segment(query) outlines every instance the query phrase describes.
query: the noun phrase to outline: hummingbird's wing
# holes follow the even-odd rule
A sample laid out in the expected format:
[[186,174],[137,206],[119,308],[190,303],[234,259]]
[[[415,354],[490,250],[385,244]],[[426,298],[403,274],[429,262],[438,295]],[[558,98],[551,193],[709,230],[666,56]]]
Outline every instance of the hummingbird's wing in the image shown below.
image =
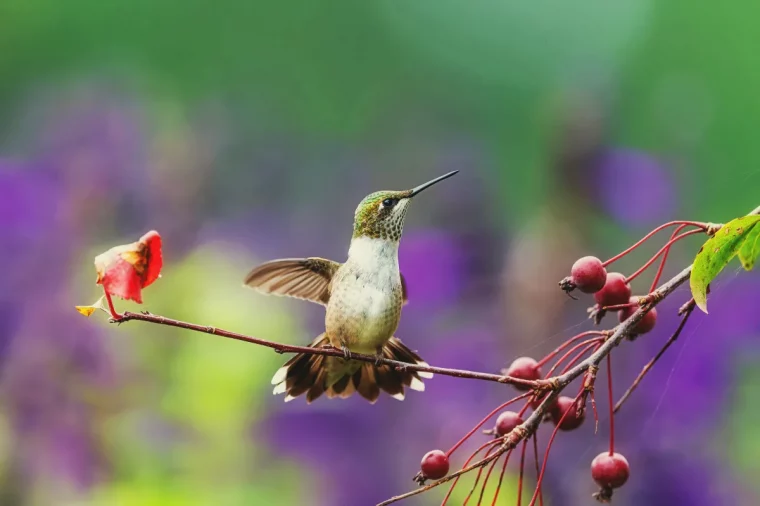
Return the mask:
[[245,279],[245,285],[264,293],[281,296],[287,296],[311,301],[320,304],[326,304],[329,299],[329,283],[341,264],[330,260],[316,257],[297,259],[283,259],[275,260],[259,265],[250,272]]
[[406,282],[404,277],[402,273],[400,275],[402,290],[403,303],[404,305],[408,303],[408,291]]

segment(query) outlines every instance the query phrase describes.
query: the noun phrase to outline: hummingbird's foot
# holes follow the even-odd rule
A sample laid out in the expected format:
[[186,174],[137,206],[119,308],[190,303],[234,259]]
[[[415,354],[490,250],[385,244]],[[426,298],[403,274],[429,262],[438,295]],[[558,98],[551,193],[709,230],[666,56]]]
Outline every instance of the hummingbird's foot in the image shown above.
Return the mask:
[[345,344],[341,344],[341,349],[343,353],[345,361],[346,360],[350,360],[351,358],[351,353],[347,346]]

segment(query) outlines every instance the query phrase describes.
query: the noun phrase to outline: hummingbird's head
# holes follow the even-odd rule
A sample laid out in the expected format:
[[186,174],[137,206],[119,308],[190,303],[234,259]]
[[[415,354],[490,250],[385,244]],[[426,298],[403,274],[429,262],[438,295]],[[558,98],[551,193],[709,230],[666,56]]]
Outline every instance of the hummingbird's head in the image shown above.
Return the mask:
[[400,240],[407,210],[412,199],[425,189],[436,183],[452,176],[459,171],[453,171],[409,190],[397,191],[380,191],[370,194],[361,201],[355,212],[354,228],[353,237],[363,237],[378,238],[396,242]]

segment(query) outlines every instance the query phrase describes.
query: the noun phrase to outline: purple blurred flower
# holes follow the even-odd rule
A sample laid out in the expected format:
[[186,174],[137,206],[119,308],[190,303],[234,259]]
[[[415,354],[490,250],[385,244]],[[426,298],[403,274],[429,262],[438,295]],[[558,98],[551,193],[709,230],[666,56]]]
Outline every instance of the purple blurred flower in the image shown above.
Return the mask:
[[738,500],[738,489],[727,484],[719,469],[715,469],[715,462],[700,456],[700,450],[692,452],[687,447],[677,452],[671,452],[657,444],[657,448],[640,448],[634,459],[630,461],[635,482],[631,480],[627,485],[634,485],[628,489],[621,489],[620,498],[624,500],[623,504],[634,505],[644,504],[653,506],[680,505],[697,506],[702,505],[709,506],[717,504],[741,504]]
[[[360,504],[375,504],[386,498],[388,491],[393,489],[393,467],[388,465],[394,458],[393,451],[401,451],[398,445],[389,444],[395,437],[402,438],[401,433],[394,436],[388,414],[387,406],[379,405],[397,401],[390,399],[379,400],[376,406],[369,405],[362,399],[354,398],[344,401],[333,401],[341,404],[337,410],[332,406],[319,407],[315,404],[300,410],[291,403],[288,410],[280,410],[257,428],[257,438],[271,443],[283,454],[295,456],[299,465],[304,465],[323,482],[319,491],[311,491],[310,504],[337,505]],[[320,398],[319,402],[328,402]]]
[[82,490],[94,485],[98,474],[97,451],[93,446],[93,441],[92,429],[85,423],[88,413],[80,413],[75,422],[58,424],[50,429],[50,441],[49,446],[43,450],[47,457],[39,458],[40,463],[52,460],[51,464],[56,477],[66,477],[68,481]]
[[597,162],[596,193],[604,210],[625,226],[634,227],[654,225],[672,216],[676,206],[677,194],[671,176],[661,163],[653,157],[642,152],[622,149],[610,149],[602,153]]
[[464,259],[457,240],[444,233],[431,230],[423,231],[416,230],[405,233],[399,252],[399,263],[406,280],[409,292],[410,301],[427,308],[452,304],[456,302],[462,289],[464,269]]
[[88,399],[104,398],[104,390],[115,387],[115,374],[100,333],[85,320],[66,308],[59,307],[49,300],[36,308],[32,318],[25,318],[12,349],[13,357],[4,373],[5,394],[9,417],[15,434],[25,449],[17,457],[30,460],[27,466],[31,474],[52,472],[83,488],[92,484],[97,473],[103,469],[104,464],[96,447],[97,433],[94,428],[103,405],[84,401]]
[[132,187],[141,184],[146,147],[140,131],[142,120],[140,112],[133,101],[105,86],[84,86],[73,91],[61,93],[56,91],[45,97],[39,97],[42,110],[40,114],[33,110],[29,114],[37,135],[36,143],[37,163],[45,167],[60,180],[69,191],[80,191],[96,196],[114,189]]
[[[721,403],[726,401],[726,393],[736,379],[732,366],[734,354],[740,350],[746,351],[760,337],[760,313],[755,309],[760,296],[760,286],[750,276],[744,275],[733,279],[726,273],[715,281],[709,300],[710,315],[706,315],[696,310],[678,340],[650,372],[646,381],[646,387],[637,392],[649,405],[649,409],[657,409],[657,426],[669,433],[672,428],[672,437],[683,437],[715,428],[722,416]],[[673,308],[667,312],[660,311],[657,339],[647,341],[644,352],[650,357],[655,354],[678,323]]]
[[[0,252],[0,265],[5,266],[3,275],[0,279],[0,311],[5,317],[0,318],[0,366],[23,313],[23,308],[33,293],[40,294],[43,284],[47,289],[67,276],[66,267],[69,249],[66,245],[66,229],[60,226],[61,200],[53,180],[25,163],[0,159],[0,229],[2,233]],[[50,254],[56,254],[56,262],[51,261]]]

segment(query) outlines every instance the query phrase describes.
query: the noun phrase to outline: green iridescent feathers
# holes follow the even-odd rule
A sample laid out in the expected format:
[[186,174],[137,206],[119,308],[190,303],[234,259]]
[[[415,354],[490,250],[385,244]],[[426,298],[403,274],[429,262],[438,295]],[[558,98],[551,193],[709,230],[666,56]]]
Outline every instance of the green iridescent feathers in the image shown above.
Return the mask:
[[[367,237],[384,239],[396,242],[400,239],[408,206],[409,190],[405,191],[380,191],[372,193],[363,199],[358,206],[355,213],[353,237]],[[384,206],[383,202],[388,200],[396,203],[391,206]]]

